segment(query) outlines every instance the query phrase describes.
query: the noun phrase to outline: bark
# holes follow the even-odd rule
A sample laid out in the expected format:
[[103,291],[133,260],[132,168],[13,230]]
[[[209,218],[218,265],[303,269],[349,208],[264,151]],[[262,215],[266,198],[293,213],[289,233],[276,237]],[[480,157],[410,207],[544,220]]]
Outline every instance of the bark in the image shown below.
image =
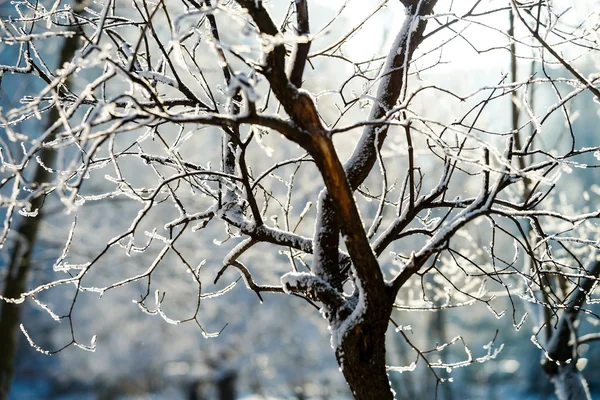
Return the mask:
[[550,378],[551,381],[554,386],[556,394],[559,400],[591,400],[591,396],[588,388],[587,383],[581,374],[577,369],[574,362],[570,362],[572,363],[559,366],[557,366],[556,374]]
[[[6,298],[18,298],[25,290],[32,263],[31,257],[36,240],[40,222],[43,218],[40,211],[36,217],[23,218],[15,231],[17,240],[11,254],[7,276],[4,283],[4,289],[2,295]],[[0,356],[0,400],[7,399],[14,375],[14,366],[18,342],[20,321],[23,304],[16,304],[4,302],[0,302]],[[49,178],[49,173],[38,165],[33,177],[33,182],[46,182]],[[40,153],[45,165],[52,166],[54,159],[53,151],[44,148]],[[32,210],[40,208],[44,197],[38,197],[31,202]]]
[[559,400],[591,399],[586,381],[576,367],[578,357],[574,347],[578,340],[574,340],[577,336],[575,326],[580,310],[586,305],[587,294],[591,292],[600,273],[600,262],[595,261],[590,265],[586,269],[593,278],[585,278],[580,281],[576,290],[572,293],[567,302],[569,306],[562,314],[548,341],[547,348],[548,356],[551,360],[543,359],[542,366],[554,387]]
[[[41,195],[31,201],[31,210],[40,209],[37,217],[22,217],[20,223],[14,231],[17,238],[9,260],[7,274],[2,295],[6,298],[17,298],[25,291],[32,264],[32,256],[40,224],[43,218],[42,206],[46,195]],[[18,345],[19,329],[23,304],[0,302],[0,400],[5,400],[8,396],[14,376],[14,367]],[[75,51],[78,47],[79,35],[74,35],[64,41],[58,62],[59,67],[72,59]],[[35,163],[35,170],[31,179],[34,184],[39,184],[47,182],[52,178],[49,171]],[[42,147],[39,154],[45,166],[52,167],[57,156],[53,149]],[[57,105],[49,113],[45,128],[49,129],[59,117]],[[54,135],[50,135],[46,141],[54,140]]]
[[[438,0],[422,0],[424,1],[402,2],[407,8],[406,17],[392,46],[385,62],[376,97],[377,101],[372,106],[369,117],[370,121],[381,119],[397,102],[402,92],[407,74],[406,67],[410,66],[410,61],[414,52],[423,40],[427,19],[421,18],[432,13]],[[338,281],[346,278],[348,269],[338,263],[337,253],[332,250],[337,243],[341,223],[338,224],[330,194],[326,190],[319,195],[317,229],[315,233],[315,242],[314,251],[319,257],[322,262],[320,268],[322,275],[332,276]],[[389,126],[370,125],[365,127],[360,139],[350,157],[344,165],[346,176],[353,191],[357,189],[367,177],[375,165],[377,158],[377,153],[382,147],[387,136]],[[419,23],[415,25],[414,18],[420,18]]]
[[[289,74],[288,73],[290,82],[298,88],[302,87],[302,80],[305,67],[307,61],[311,43],[309,41],[306,43],[298,43],[295,48],[291,63],[290,62],[291,68]],[[297,0],[295,3],[296,7],[297,21],[296,35],[303,36],[307,38],[310,32],[308,8],[307,0]]]
[[[290,76],[285,72],[286,50],[283,44],[278,44],[264,55],[260,71],[268,79],[272,91],[293,123],[286,129],[279,131],[287,138],[295,142],[311,154],[327,188],[320,196],[317,227],[314,241],[313,273],[333,288],[339,289],[345,276],[339,265],[339,232],[341,232],[353,266],[353,275],[357,288],[358,308],[349,313],[350,303],[340,308],[338,304],[330,304],[322,297],[334,335],[339,334],[336,353],[339,365],[356,399],[394,399],[386,370],[385,337],[396,291],[386,285],[376,256],[367,237],[353,194],[357,187],[368,175],[375,163],[378,149],[382,146],[388,128],[369,126],[365,131],[346,167],[342,165],[334,147],[331,135],[321,123],[315,104],[311,97],[297,88],[301,83],[301,72],[294,66],[304,58],[294,59]],[[423,39],[427,19],[422,17],[432,13],[437,0],[417,0],[403,3],[407,8],[406,19],[386,62],[370,120],[379,119],[394,106],[401,94],[412,54]],[[249,0],[235,0],[247,11],[262,34],[278,38],[283,36],[262,3]],[[298,1],[299,32],[308,32],[307,10],[303,1]]]
[[[344,206],[335,190],[333,185],[328,184],[327,176],[322,170],[328,191],[321,194],[319,203],[321,219],[318,223],[322,229],[336,235],[339,229],[344,236],[355,270],[356,277],[365,292],[365,312],[347,331],[336,351],[337,361],[356,400],[378,399],[385,400],[394,398],[386,369],[386,356],[385,337],[396,291],[392,288],[381,287],[382,279],[379,265],[369,265],[364,254],[360,257],[352,253],[352,248],[349,244],[348,229],[359,230],[361,239],[366,238],[362,224],[350,226],[351,215],[343,210]],[[432,13],[436,0],[426,0],[404,5],[408,7],[406,20],[391,50],[386,63],[377,96],[378,100],[371,111],[370,119],[378,119],[397,102],[403,87],[407,67],[414,51],[424,38],[426,20],[422,18],[415,27],[413,18],[418,18]],[[353,200],[352,193],[367,176],[375,164],[377,149],[381,148],[387,132],[387,126],[382,127],[367,127],[349,160],[342,171],[344,176],[349,200]],[[336,263],[331,263],[337,270],[324,270],[324,276],[336,277],[342,272]],[[315,254],[323,244],[315,241]],[[369,245],[369,256],[373,256],[373,251]],[[329,197],[334,201],[326,201],[325,197]],[[330,252],[330,258],[338,256]]]
[[355,399],[364,400],[372,399],[385,400],[394,398],[386,369],[386,359],[385,336],[391,313],[391,302],[387,304],[381,304],[382,308],[372,315],[366,315],[363,321],[357,324],[349,330],[341,345],[336,351],[336,356],[341,369],[346,380],[349,385]]

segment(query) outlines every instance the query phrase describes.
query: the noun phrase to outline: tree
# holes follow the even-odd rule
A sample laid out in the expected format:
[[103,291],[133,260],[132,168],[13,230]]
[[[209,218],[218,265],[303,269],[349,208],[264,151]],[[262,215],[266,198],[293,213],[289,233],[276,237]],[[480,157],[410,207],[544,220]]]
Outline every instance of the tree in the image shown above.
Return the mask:
[[[595,303],[591,297],[600,271],[600,264],[592,248],[592,253],[583,265],[582,255],[571,255],[573,261],[583,268],[585,275],[577,277],[577,285],[570,286],[572,280],[562,273],[544,275],[539,277],[537,288],[531,292],[534,298],[533,304],[537,303],[542,306],[530,305],[531,311],[540,330],[533,340],[543,350],[542,367],[552,382],[559,399],[591,399],[587,383],[580,372],[578,346],[597,339],[597,334],[582,335],[578,333],[579,313],[589,304]],[[552,251],[552,247],[545,243],[538,248],[541,238],[531,232],[537,228],[537,221],[523,226],[523,233],[529,237],[532,253],[526,264],[529,271],[542,270],[547,263],[541,253]],[[521,14],[510,9],[509,18],[509,36],[514,36],[517,16],[532,36],[536,40],[570,72],[577,77],[584,78],[553,49],[549,46],[536,30],[528,25]],[[522,108],[518,106],[519,102],[514,91],[511,112],[513,136],[517,147],[521,147],[523,133],[518,125]],[[511,41],[510,47],[511,55],[511,79],[513,83],[517,82],[518,65],[515,41]],[[531,198],[537,183],[524,178],[521,194],[523,200]],[[560,104],[566,120],[565,126],[573,133],[573,128],[571,114],[565,104]],[[529,109],[533,108],[535,97],[533,87],[528,95]],[[537,134],[538,127],[531,126],[528,141],[532,142]],[[560,316],[551,305],[557,301],[564,306]],[[528,164],[535,165],[522,157],[519,161],[519,167],[524,170]],[[546,78],[551,79],[545,65],[541,64],[543,74]],[[555,87],[556,97],[562,98],[560,90]],[[598,101],[598,91],[592,87],[591,90]],[[536,65],[532,63],[532,75],[535,71]],[[550,262],[554,264],[559,260],[551,258]],[[572,136],[572,147],[577,139]],[[543,344],[537,342],[540,337]],[[572,251],[564,247],[567,252]]]
[[[35,218],[23,218],[13,230],[18,238],[10,251],[10,256],[4,281],[3,297],[10,298],[19,296],[26,289],[26,285],[33,264],[31,260],[43,212],[41,208],[45,196],[39,196],[31,199],[30,208],[38,211]],[[14,373],[14,366],[17,348],[17,341],[22,310],[20,304],[4,303],[0,304],[0,353],[4,355],[0,361],[0,399],[7,398]],[[33,167],[33,171],[28,180],[34,184],[42,184],[49,180],[51,176],[50,168],[54,165],[57,152],[51,147],[40,148],[38,156],[42,161]],[[58,66],[71,60],[78,45],[78,36],[75,30],[64,42],[61,48]],[[58,108],[54,107],[48,113],[48,120],[46,128],[50,133],[45,141],[50,142],[54,139],[52,133],[55,128],[54,123],[59,119]],[[68,90],[70,80],[68,77],[64,83]]]
[[[544,311],[536,341],[556,367],[548,367],[561,398],[576,398],[577,386],[561,384],[580,376],[571,363],[576,316],[590,304],[598,274],[594,220],[600,213],[574,203],[573,210],[556,209],[556,202],[567,192],[573,167],[588,170],[600,152],[600,145],[580,146],[585,131],[555,123],[572,119],[569,107],[578,98],[599,100],[598,76],[581,74],[575,60],[592,61],[597,45],[589,15],[575,18],[555,1],[472,1],[448,4],[432,0],[400,0],[406,13],[385,58],[377,54],[363,62],[350,59],[352,38],[388,1],[381,1],[356,28],[327,43],[327,25],[320,31],[311,31],[307,0],[295,0],[281,16],[265,1],[133,1],[133,9],[108,0],[100,7],[77,14],[57,0],[48,9],[40,4],[18,3],[25,10],[18,19],[4,21],[2,42],[20,46],[20,56],[13,64],[0,67],[4,74],[35,74],[47,84],[41,92],[23,99],[23,105],[3,113],[1,205],[5,210],[2,244],[9,236],[15,212],[36,219],[40,198],[54,197],[66,212],[85,219],[88,204],[123,197],[139,207],[130,222],[116,216],[114,233],[88,260],[76,260],[69,251],[77,244],[77,223],[70,224],[64,249],[54,265],[56,279],[2,300],[11,304],[32,300],[57,319],[69,321],[71,344],[93,350],[77,340],[73,322],[78,298],[89,292],[102,294],[130,284],[143,288],[137,303],[145,312],[161,315],[167,322],[201,324],[203,300],[227,294],[240,278],[261,300],[278,301],[266,293],[294,295],[319,308],[331,331],[331,344],[347,383],[356,399],[393,399],[387,374],[415,367],[387,367],[385,338],[391,322],[441,384],[437,371],[494,359],[499,352],[491,341],[485,354],[474,358],[461,336],[432,350],[422,350],[409,339],[392,311],[413,308],[439,310],[482,303],[500,318],[502,304],[510,304],[514,326],[520,329],[525,319],[515,301],[519,298]],[[458,40],[474,49],[469,58],[527,46],[543,75],[509,80],[506,74],[467,92],[446,83],[462,72],[443,70],[446,54]],[[173,319],[166,293],[156,281],[172,265],[189,272],[197,293],[190,316]],[[72,61],[51,72],[36,50],[36,40],[72,35],[71,24],[82,28],[82,42]],[[218,268],[189,258],[181,248],[203,233],[220,245],[216,226],[224,227],[232,244]],[[114,254],[153,254],[153,261],[109,283],[102,280]],[[54,109],[60,119],[38,137],[19,130],[20,122]],[[70,284],[76,287],[69,307],[60,315],[40,299],[45,293]],[[464,343],[468,359],[455,362],[431,361],[430,356],[455,343]],[[549,108],[531,107],[528,92],[549,86],[555,96]],[[45,183],[32,184],[26,171],[37,164],[50,172]],[[38,153],[54,150],[62,161],[55,169],[44,166]],[[509,101],[527,114],[527,121],[508,123]],[[339,68],[342,82],[322,82],[321,70]],[[280,251],[280,265],[261,266],[261,254]],[[519,25],[507,30],[501,23],[510,11]],[[350,140],[355,146],[344,164],[341,155]],[[80,86],[70,90],[65,81],[76,74]],[[221,287],[210,294],[203,290],[212,280]],[[262,283],[263,275],[278,276],[275,282]],[[482,43],[480,32],[496,32]],[[20,144],[19,151],[10,150],[8,142]],[[560,65],[561,75],[546,71]],[[22,324],[22,331],[34,346],[34,341]]]

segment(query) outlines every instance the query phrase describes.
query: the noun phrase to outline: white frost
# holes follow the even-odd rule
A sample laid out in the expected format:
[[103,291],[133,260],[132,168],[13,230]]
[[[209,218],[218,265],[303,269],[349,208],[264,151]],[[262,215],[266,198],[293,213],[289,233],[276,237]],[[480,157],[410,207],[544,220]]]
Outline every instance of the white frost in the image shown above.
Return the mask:
[[309,273],[303,272],[290,272],[283,275],[280,279],[283,289],[285,293],[291,294],[294,291],[291,289],[299,289],[303,291],[312,291],[316,283],[321,280],[317,277]]
[[[365,292],[359,279],[354,279],[355,285],[358,292],[358,301],[352,313],[347,318],[342,321],[337,321],[330,326],[331,336],[331,346],[335,351],[340,346],[348,330],[358,324],[365,314],[367,302],[365,298]],[[355,275],[354,267],[352,267],[353,274]]]

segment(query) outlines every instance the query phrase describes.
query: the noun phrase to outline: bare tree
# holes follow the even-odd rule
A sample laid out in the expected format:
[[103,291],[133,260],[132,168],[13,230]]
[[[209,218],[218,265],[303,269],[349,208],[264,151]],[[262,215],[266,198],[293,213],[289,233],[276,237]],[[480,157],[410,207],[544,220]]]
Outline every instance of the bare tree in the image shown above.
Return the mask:
[[[591,399],[587,384],[580,372],[578,345],[595,340],[596,334],[580,335],[577,328],[580,323],[578,319],[581,311],[588,312],[586,305],[595,303],[591,297],[600,271],[600,263],[597,259],[595,249],[589,250],[578,256],[572,253],[578,251],[567,248],[562,242],[558,243],[573,261],[564,263],[563,267],[574,262],[586,272],[581,276],[572,276],[556,271],[560,259],[554,258],[547,259],[547,254],[553,252],[550,241],[540,241],[540,237],[532,232],[542,226],[535,219],[522,226],[522,233],[530,239],[530,247],[536,256],[531,256],[526,263],[526,268],[530,273],[548,269],[556,272],[539,275],[536,288],[532,288],[531,293],[535,299],[529,307],[540,330],[532,339],[543,351],[542,366],[554,386],[558,399]],[[555,62],[560,64],[585,84],[585,78],[576,71],[565,58],[549,45],[539,32],[539,27],[529,25],[520,11],[516,8],[509,11],[509,36],[514,37],[517,19],[540,45],[540,49],[533,49],[535,60],[536,50],[541,57],[554,56]],[[522,110],[526,109],[532,115],[535,108],[535,86],[522,93],[526,107],[519,107],[520,101],[515,90],[512,95],[511,118],[515,145],[519,148],[523,148],[522,137],[526,134],[519,126]],[[553,89],[557,98],[563,101],[559,104],[565,119],[565,128],[569,130],[572,136],[571,149],[574,150],[577,138],[572,124],[572,108],[565,99],[556,83]],[[518,83],[518,67],[516,41],[512,39],[510,44],[511,62],[511,82]],[[527,202],[537,188],[538,183],[525,178],[521,190],[523,202]],[[536,139],[540,140],[539,133],[541,126],[531,125],[527,141],[532,144]],[[520,158],[518,162],[519,168],[523,169],[536,165],[532,159]],[[547,80],[552,80],[546,64],[540,63],[541,72]],[[560,313],[551,305],[557,302],[563,306]],[[535,75],[537,66],[534,61],[531,65],[531,75]],[[597,101],[598,89],[590,88]],[[548,22],[560,19],[549,14]],[[597,47],[598,43],[591,43]],[[584,43],[577,43],[580,47]]]
[[[45,196],[38,196],[31,200],[30,208],[39,210],[35,218],[23,218],[13,230],[17,239],[10,252],[2,296],[6,298],[18,297],[26,288],[26,283],[32,269],[32,255],[43,213],[42,207]],[[4,303],[0,304],[0,352],[3,356],[0,361],[0,399],[7,398],[14,372],[14,366],[17,348],[17,340],[22,309],[20,304]],[[51,177],[51,168],[54,164],[57,153],[52,147],[41,148],[38,155],[41,162],[33,167],[33,171],[28,179],[34,185],[46,183]],[[71,60],[79,45],[77,29],[67,37],[62,45],[58,62],[59,66]],[[47,129],[51,132],[57,127],[53,124],[59,119],[58,108],[54,107],[48,111]],[[66,88],[70,88],[68,77],[64,83]],[[46,141],[50,142],[55,138],[50,134]],[[76,27],[75,20],[72,24]]]
[[[19,17],[2,21],[2,42],[21,47],[14,64],[0,66],[3,74],[36,74],[47,83],[41,92],[23,99],[23,106],[2,112],[0,205],[6,210],[0,243],[10,240],[14,213],[35,219],[43,205],[36,199],[54,197],[66,213],[85,218],[86,204],[118,197],[138,205],[138,211],[121,231],[118,225],[97,254],[82,262],[70,262],[70,250],[78,238],[75,222],[69,230],[66,245],[54,265],[57,279],[2,299],[12,305],[29,299],[72,328],[70,344],[93,350],[77,340],[74,317],[78,297],[141,283],[144,290],[137,302],[143,311],[162,316],[167,322],[201,324],[203,300],[226,294],[240,279],[263,301],[267,292],[294,295],[317,307],[327,322],[338,363],[355,399],[393,399],[387,373],[411,370],[420,362],[429,368],[439,384],[445,380],[436,372],[491,360],[500,352],[492,340],[482,355],[474,356],[461,336],[427,351],[406,335],[403,309],[438,310],[482,303],[499,318],[506,303],[512,309],[513,324],[519,329],[526,319],[515,302],[520,299],[542,311],[534,341],[546,351],[550,373],[561,398],[580,398],[582,380],[571,361],[576,347],[574,319],[590,305],[599,270],[596,262],[597,228],[591,223],[600,213],[573,202],[558,203],[569,189],[569,171],[591,168],[600,151],[598,144],[581,146],[585,133],[570,123],[572,103],[600,99],[599,76],[581,73],[579,62],[592,63],[598,47],[594,13],[578,17],[551,1],[470,1],[443,3],[436,0],[403,0],[395,39],[384,55],[376,54],[365,60],[352,60],[352,39],[385,6],[396,9],[385,0],[366,12],[363,21],[332,41],[328,34],[332,22],[312,31],[307,0],[295,0],[283,14],[261,0],[153,2],[136,0],[128,8],[114,0],[77,14],[58,0],[49,6],[21,1]],[[468,44],[473,61],[494,52],[517,54],[516,46],[530,48],[529,59],[544,72],[517,79],[516,70],[467,90],[447,82],[463,80],[464,72],[443,69],[456,41]],[[189,271],[197,292],[191,315],[176,319],[167,314],[168,298],[156,281],[161,269]],[[181,251],[183,243],[196,242],[203,233],[220,245],[214,226],[224,227],[232,247],[215,270]],[[82,28],[82,43],[71,62],[50,70],[39,53],[37,42],[72,35],[72,25]],[[154,260],[137,271],[122,271],[120,280],[105,283],[100,276],[117,252],[153,254]],[[408,366],[387,366],[385,338],[391,323],[415,352],[416,362]],[[40,300],[46,291],[72,284],[76,289],[67,312],[58,314]],[[58,120],[39,136],[20,131],[21,122],[50,110],[57,112]],[[432,360],[453,343],[465,345],[466,359],[456,362]],[[45,182],[32,184],[27,170],[37,164],[49,172]],[[549,105],[532,107],[528,93],[548,91]],[[55,169],[43,164],[40,152],[55,151],[62,162]],[[281,252],[280,265],[267,265],[266,252]],[[322,82],[327,69],[335,69],[344,79]],[[80,87],[70,90],[65,82],[76,74]],[[343,164],[341,155],[350,141],[355,147]],[[202,290],[212,281],[221,285],[211,293]],[[513,14],[510,30],[503,25],[509,12]],[[263,283],[264,270],[277,281]],[[21,329],[33,346],[37,346],[22,324]],[[509,100],[516,107],[510,124]],[[101,192],[91,182],[106,181]],[[492,33],[487,41],[477,37],[483,32]],[[312,187],[322,181],[319,194]]]

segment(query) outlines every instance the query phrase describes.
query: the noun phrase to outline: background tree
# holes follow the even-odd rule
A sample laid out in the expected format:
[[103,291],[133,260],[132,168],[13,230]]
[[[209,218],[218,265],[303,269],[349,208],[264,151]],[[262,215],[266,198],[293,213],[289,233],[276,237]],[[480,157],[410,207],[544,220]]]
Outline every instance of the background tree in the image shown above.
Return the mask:
[[[38,94],[23,98],[23,105],[2,113],[2,207],[6,210],[1,242],[7,241],[15,212],[36,219],[38,198],[53,196],[65,211],[66,243],[49,282],[2,299],[12,305],[30,299],[58,320],[68,320],[70,344],[93,350],[79,341],[76,325],[81,299],[92,292],[101,295],[130,285],[139,290],[139,308],[175,324],[194,323],[209,337],[201,323],[204,300],[213,299],[233,311],[222,296],[233,290],[240,278],[262,303],[269,293],[296,295],[320,310],[327,322],[336,359],[355,398],[393,398],[387,373],[410,370],[420,362],[428,366],[439,384],[445,379],[439,372],[497,357],[493,339],[482,355],[474,356],[461,335],[428,351],[408,336],[402,309],[442,310],[481,303],[500,318],[505,303],[511,307],[514,326],[520,329],[525,319],[517,298],[543,309],[545,336],[537,342],[546,347],[559,393],[579,388],[559,383],[579,376],[563,353],[571,354],[575,315],[591,300],[595,284],[596,210],[556,208],[566,187],[564,173],[593,166],[598,144],[581,146],[577,129],[556,129],[556,120],[570,121],[568,105],[581,97],[600,99],[597,76],[579,73],[575,60],[592,58],[597,48],[593,13],[563,24],[571,15],[553,1],[503,2],[476,0],[449,4],[435,0],[401,1],[406,13],[386,56],[353,61],[348,55],[350,39],[387,1],[380,2],[359,26],[332,41],[325,36],[330,25],[311,31],[308,2],[293,1],[286,13],[276,13],[266,1],[205,2],[132,2],[133,9],[109,0],[98,11],[90,8],[79,15],[57,0],[50,7],[24,2],[21,19],[4,21],[2,41],[21,47],[15,64],[2,66],[3,72],[43,74],[48,85]],[[508,79],[506,74],[468,92],[449,87],[444,57],[456,41],[466,41],[479,55],[505,48],[506,39],[535,50],[533,58],[542,70],[558,64],[566,73]],[[79,222],[91,205],[120,196],[138,210],[130,222],[113,215],[111,235],[97,234],[86,258],[76,254]],[[54,71],[48,70],[32,44],[47,37],[73,35],[64,25],[81,27],[83,43],[71,62]],[[393,367],[386,364],[386,334],[391,324],[417,355],[413,365]],[[228,251],[221,263],[203,262],[185,251],[203,232]],[[54,109],[59,119],[39,137],[19,130],[22,121]],[[526,94],[518,105],[517,89],[525,93],[540,85],[558,93],[549,108],[530,107]],[[526,122],[509,124],[499,105],[510,99],[528,114]],[[327,64],[352,66],[341,81],[323,82],[318,72]],[[467,350],[465,360],[433,361],[431,356],[459,343]],[[44,294],[71,286],[73,299],[66,305],[45,305]],[[31,185],[27,169],[38,164],[49,172],[44,184]],[[122,252],[134,258],[141,254],[154,258],[150,263],[114,264]],[[186,283],[165,289],[164,277],[186,270]],[[39,152],[56,151],[61,164],[52,170],[44,164]],[[511,9],[524,35],[501,25]],[[279,262],[263,267],[268,251],[280,251]],[[170,298],[195,291],[194,301],[175,303]],[[69,89],[65,82],[75,74],[81,79],[79,89]],[[476,33],[482,31],[495,33],[482,44]],[[571,88],[567,96],[560,96],[560,86]],[[35,347],[34,341],[22,325],[22,331]]]
[[[6,298],[18,297],[26,289],[26,284],[32,269],[32,257],[40,222],[43,217],[42,205],[46,196],[38,196],[31,200],[30,208],[37,211],[35,218],[27,217],[20,219],[19,223],[13,230],[17,238],[14,245],[11,249],[4,284],[2,296]],[[8,395],[14,373],[14,368],[21,315],[22,308],[20,304],[7,303],[3,302],[0,306],[0,352],[3,356],[0,360],[0,399],[5,399]],[[34,166],[33,171],[28,179],[33,185],[45,184],[50,178],[57,152],[50,147],[40,149],[39,154],[40,163]],[[79,45],[79,38],[77,25],[73,19],[74,32],[68,35],[61,47],[58,62],[58,66],[71,61]],[[54,139],[52,132],[56,128],[55,122],[59,119],[58,108],[54,107],[49,110],[47,118],[46,130],[51,132],[45,141],[50,142]],[[70,87],[69,78],[64,82],[66,89]],[[50,83],[50,79],[42,73],[41,75],[46,78],[46,83]],[[75,12],[83,11],[76,7]],[[30,64],[32,68],[36,64]]]
[[[577,263],[586,273],[581,276],[566,276],[561,273],[537,274],[536,289],[532,291],[536,299],[530,307],[539,330],[531,339],[542,351],[542,366],[554,386],[558,399],[591,399],[587,383],[580,372],[585,365],[581,363],[578,346],[598,339],[598,334],[594,333],[582,335],[578,332],[580,323],[578,319],[581,311],[589,312],[589,306],[595,302],[591,297],[600,271],[600,263],[597,258],[595,249],[589,254],[571,254],[571,250],[559,243],[562,248],[557,252],[565,251],[572,258],[564,264]],[[538,58],[545,59],[549,55],[555,57],[554,63],[561,65],[575,76],[585,80],[558,51],[542,37],[536,27],[531,27],[517,8],[509,11],[509,36],[514,38],[516,21],[520,21],[525,29],[539,44],[538,48],[533,48],[533,60]],[[534,274],[538,271],[555,270],[558,259],[548,258],[544,255],[553,252],[552,247],[548,241],[539,243],[538,236],[531,232],[541,225],[534,219],[528,224],[523,224],[523,233],[531,239],[532,251],[526,265],[527,270]],[[520,95],[526,107],[520,107],[521,101],[515,90],[512,96],[511,116],[515,143],[518,147],[522,147],[522,137],[524,133],[520,127],[519,122],[523,108],[534,111],[535,107],[535,86]],[[565,127],[572,135],[572,150],[578,138],[573,133],[572,107],[565,100],[558,85],[554,85],[554,94],[558,100],[565,119]],[[511,82],[518,83],[517,43],[512,39],[510,44],[511,58]],[[522,189],[522,200],[527,202],[536,187],[536,182],[524,179]],[[527,140],[531,143],[538,139],[539,127],[533,124],[529,129]],[[539,73],[549,80],[553,80],[546,65],[542,63]],[[522,170],[528,165],[535,165],[532,159],[520,158],[519,166]],[[536,62],[531,62],[531,75],[538,73]],[[552,305],[557,302],[563,305],[562,312],[557,312]],[[549,14],[547,23],[552,23],[554,16]],[[598,44],[596,40],[589,43],[595,48]],[[592,88],[592,92],[597,96],[598,91]],[[578,283],[573,286],[573,279]],[[576,45],[582,46],[584,42]]]

